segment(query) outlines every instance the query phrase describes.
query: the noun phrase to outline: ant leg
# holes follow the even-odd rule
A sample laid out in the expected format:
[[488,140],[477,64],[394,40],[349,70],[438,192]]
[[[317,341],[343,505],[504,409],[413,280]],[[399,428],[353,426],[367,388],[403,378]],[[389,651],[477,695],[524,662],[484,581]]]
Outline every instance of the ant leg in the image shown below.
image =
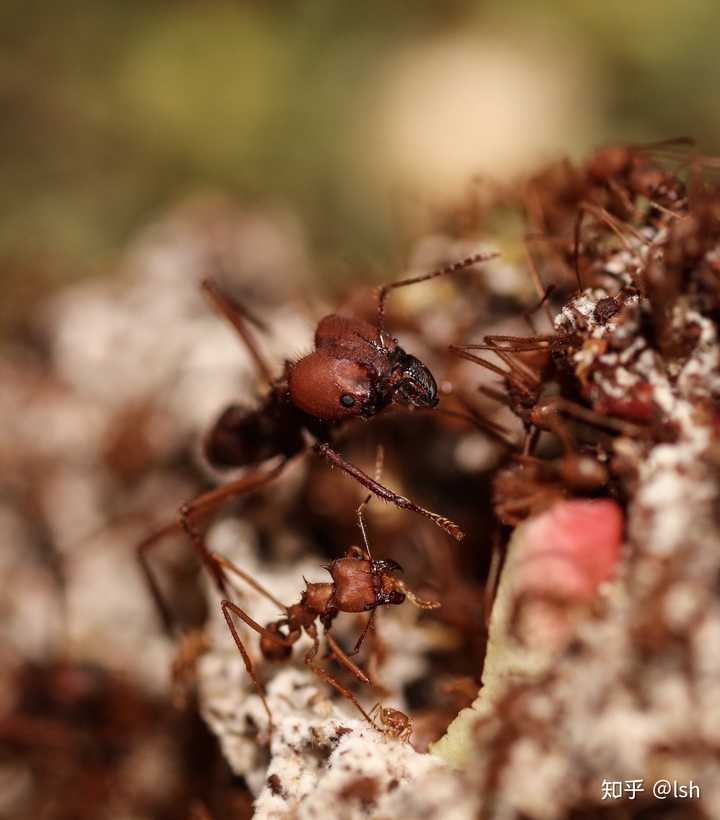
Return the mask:
[[347,655],[351,657],[359,653],[361,647],[369,631],[373,628],[373,624],[377,609],[373,609],[370,614],[362,631],[352,651]]
[[319,677],[339,692],[344,697],[352,702],[365,719],[373,728],[378,729],[378,727],[350,690],[341,684],[329,673],[315,662],[314,659],[317,654],[319,643],[316,635],[313,636],[314,644],[305,656],[305,663],[307,667]]
[[551,327],[553,326],[553,317],[547,300],[555,289],[555,285],[544,286],[531,251],[526,240],[525,245],[525,249],[532,281],[540,300],[539,304],[524,313],[528,320],[531,328],[535,333],[530,316],[541,307],[544,307],[548,321]]
[[159,584],[150,566],[147,556],[148,551],[162,540],[165,536],[177,531],[179,527],[179,521],[174,521],[151,534],[135,547],[136,557],[147,588],[157,611],[164,631],[167,635],[172,636],[173,632],[174,621]]
[[458,392],[454,396],[467,412],[462,412],[440,408],[433,408],[432,413],[443,415],[447,417],[460,419],[470,424],[506,448],[513,449],[515,445],[505,436],[510,433],[504,426],[489,419],[473,406],[466,397]]
[[186,706],[188,693],[196,678],[197,664],[200,657],[207,652],[208,648],[207,638],[203,629],[197,629],[182,635],[177,645],[171,667],[171,679],[172,699],[175,706],[182,709]]
[[522,454],[529,457],[535,450],[542,431],[541,431],[539,427],[533,425],[533,426],[526,430],[522,450]]
[[338,662],[359,680],[363,683],[370,684],[370,681],[366,674],[356,665],[342,649],[332,636],[332,635],[326,632],[326,638],[332,654]]
[[287,607],[282,603],[257,581],[231,561],[217,553],[211,553],[211,559],[224,569],[235,574],[241,578],[256,591],[265,597],[281,610],[286,611]]
[[[519,352],[539,350],[550,350],[550,344],[558,338],[558,334],[538,334],[528,337],[496,334],[484,335],[485,344],[481,345],[465,345],[461,347],[467,350],[478,349],[485,350],[490,349],[494,350],[498,348],[512,352]],[[500,346],[507,343],[506,347]]]
[[234,622],[231,613],[237,615],[251,628],[263,637],[268,639],[283,647],[291,647],[295,641],[282,638],[277,634],[263,627],[252,619],[238,606],[226,599],[221,602],[222,611],[235,643],[243,659],[246,669],[256,686],[269,720],[269,731],[273,731],[273,722],[271,713],[264,688],[260,682],[255,671],[254,665],[241,639]]
[[453,537],[459,541],[464,538],[464,534],[460,527],[452,521],[438,514],[419,506],[407,498],[395,493],[373,479],[357,467],[344,459],[325,442],[314,445],[315,452],[328,460],[332,465],[337,466],[376,496],[385,501],[393,504],[399,508],[408,510],[426,517]]
[[287,460],[283,460],[278,466],[266,472],[256,471],[208,492],[185,504],[180,509],[178,519],[162,527],[149,535],[136,546],[136,555],[146,584],[160,617],[164,629],[167,634],[173,634],[173,618],[166,603],[159,584],[149,564],[147,554],[153,548],[167,535],[184,530],[190,534],[192,544],[203,564],[207,568],[220,592],[224,594],[225,578],[221,570],[209,552],[199,532],[195,526],[193,519],[212,512],[229,498],[239,496],[258,488],[271,481],[280,474],[287,464]]
[[247,320],[264,330],[266,329],[263,323],[252,315],[246,308],[223,292],[212,279],[207,278],[202,281],[201,285],[215,309],[231,323],[244,343],[249,352],[260,375],[271,386],[274,381],[273,371],[260,351],[255,340],[250,333],[246,325]]
[[384,309],[385,301],[390,291],[394,289],[415,284],[441,276],[451,274],[470,267],[481,262],[487,261],[498,256],[497,252],[481,253],[468,257],[462,261],[451,264],[430,273],[409,278],[381,286],[378,298],[378,327],[382,332],[384,321]]
[[552,430],[548,425],[551,419],[562,413],[583,422],[630,436],[643,437],[647,435],[647,429],[635,424],[612,417],[605,416],[572,401],[558,397],[554,397],[546,404],[538,406],[533,410],[533,423],[542,428]]
[[502,405],[512,409],[512,403],[506,394],[487,386],[478,386],[478,392],[496,402]]
[[[498,366],[478,356],[471,353],[465,348],[454,345],[450,345],[448,348],[451,352],[467,360],[482,366],[504,379],[508,378],[510,374]],[[483,346],[483,349],[487,349],[487,346]]]

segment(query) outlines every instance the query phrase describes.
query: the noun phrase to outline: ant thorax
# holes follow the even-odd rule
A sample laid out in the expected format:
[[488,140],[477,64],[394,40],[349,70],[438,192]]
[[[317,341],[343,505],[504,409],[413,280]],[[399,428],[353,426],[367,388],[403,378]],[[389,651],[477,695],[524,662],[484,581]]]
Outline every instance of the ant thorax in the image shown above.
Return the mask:
[[326,612],[333,596],[333,584],[329,583],[316,583],[306,582],[306,588],[302,596],[300,606],[313,613],[313,619],[318,615]]

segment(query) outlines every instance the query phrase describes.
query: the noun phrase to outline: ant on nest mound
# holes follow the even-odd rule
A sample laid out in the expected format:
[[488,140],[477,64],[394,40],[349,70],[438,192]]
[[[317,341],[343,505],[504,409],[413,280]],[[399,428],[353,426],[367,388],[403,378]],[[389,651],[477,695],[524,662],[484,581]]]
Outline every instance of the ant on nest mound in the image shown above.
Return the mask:
[[[206,436],[204,450],[209,464],[217,469],[248,468],[249,472],[182,505],[177,519],[146,537],[136,548],[143,574],[167,632],[172,632],[172,619],[146,556],[163,537],[184,529],[221,595],[227,596],[227,566],[207,550],[203,538],[208,518],[226,501],[274,481],[293,459],[312,449],[384,501],[424,516],[459,541],[464,535],[458,524],[388,489],[342,457],[330,444],[335,430],[354,419],[370,419],[393,404],[409,407],[435,408],[439,402],[436,382],[430,370],[416,357],[406,352],[384,328],[384,307],[389,291],[454,273],[495,257],[495,253],[478,254],[430,273],[383,285],[379,290],[376,326],[360,319],[331,314],[317,323],[314,351],[295,362],[286,362],[284,372],[276,378],[259,350],[248,327],[248,322],[263,327],[244,307],[225,294],[209,279],[202,284],[213,306],[233,325],[250,353],[260,376],[269,388],[264,400],[254,409],[235,404],[226,408]],[[272,469],[263,469],[260,464],[276,456],[282,459]]]
[[[330,654],[359,681],[372,686],[371,680],[350,658],[359,651],[368,632],[372,627],[377,608],[386,605],[401,605],[406,599],[420,609],[428,610],[440,607],[440,602],[421,599],[395,574],[403,570],[394,560],[372,558],[362,511],[372,498],[369,494],[357,509],[358,522],[364,547],[350,546],[343,557],[333,560],[326,568],[332,578],[331,582],[307,583],[298,603],[285,605],[247,573],[222,556],[213,553],[213,560],[225,570],[237,576],[285,613],[282,617],[262,627],[245,610],[229,599],[222,600],[221,605],[225,619],[248,672],[257,688],[269,720],[269,730],[273,730],[273,719],[264,689],[257,676],[254,665],[235,624],[233,615],[238,617],[249,627],[260,635],[260,650],[264,660],[281,662],[290,658],[294,646],[304,633],[313,641],[304,658],[306,666],[354,704],[368,723],[385,735],[408,741],[412,732],[411,720],[402,712],[376,704],[368,714],[352,692],[316,662],[320,644],[318,621],[323,628]],[[371,613],[351,653],[345,653],[330,633],[336,617],[341,613],[364,613]],[[374,721],[376,715],[381,725]]]

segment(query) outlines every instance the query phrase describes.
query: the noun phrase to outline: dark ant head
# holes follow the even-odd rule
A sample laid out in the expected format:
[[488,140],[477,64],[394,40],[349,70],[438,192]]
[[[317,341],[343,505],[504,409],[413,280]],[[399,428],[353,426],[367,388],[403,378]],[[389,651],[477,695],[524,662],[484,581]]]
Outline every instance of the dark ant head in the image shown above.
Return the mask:
[[316,331],[316,350],[295,363],[289,372],[288,383],[291,399],[298,408],[312,416],[330,422],[340,422],[353,417],[370,418],[393,402],[421,407],[434,407],[438,401],[436,383],[428,368],[415,357],[404,352],[392,338],[375,327],[361,320],[332,315],[321,320]]
[[432,408],[438,404],[438,394],[436,381],[428,368],[416,357],[406,353],[399,346],[395,352],[394,356],[396,363],[393,369],[393,378],[394,388],[392,396],[395,402],[419,407]]

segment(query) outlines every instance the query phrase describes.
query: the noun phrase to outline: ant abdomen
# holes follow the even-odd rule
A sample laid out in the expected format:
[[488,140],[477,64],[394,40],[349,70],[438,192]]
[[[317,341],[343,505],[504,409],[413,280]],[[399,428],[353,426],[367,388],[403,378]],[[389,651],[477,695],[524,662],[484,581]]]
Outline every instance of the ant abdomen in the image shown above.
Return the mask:
[[236,468],[255,464],[278,455],[289,457],[301,451],[304,445],[301,433],[297,425],[288,423],[287,415],[293,412],[292,408],[288,408],[284,411],[278,407],[269,408],[267,413],[260,413],[256,410],[233,404],[224,410],[207,435],[204,442],[204,455],[211,466],[220,469]]
[[[242,467],[260,460],[258,451],[268,449],[266,440],[260,436],[261,416],[237,404],[233,404],[226,408],[207,434],[203,448],[205,456],[211,465],[220,469],[232,467]],[[268,458],[274,453],[269,453],[264,458]]]
[[[292,645],[285,645],[277,642],[263,635],[260,639],[260,646],[261,652],[264,658],[269,661],[278,662],[286,660],[292,653]],[[285,636],[281,632],[278,624],[273,622],[266,625],[266,629],[284,640]]]

